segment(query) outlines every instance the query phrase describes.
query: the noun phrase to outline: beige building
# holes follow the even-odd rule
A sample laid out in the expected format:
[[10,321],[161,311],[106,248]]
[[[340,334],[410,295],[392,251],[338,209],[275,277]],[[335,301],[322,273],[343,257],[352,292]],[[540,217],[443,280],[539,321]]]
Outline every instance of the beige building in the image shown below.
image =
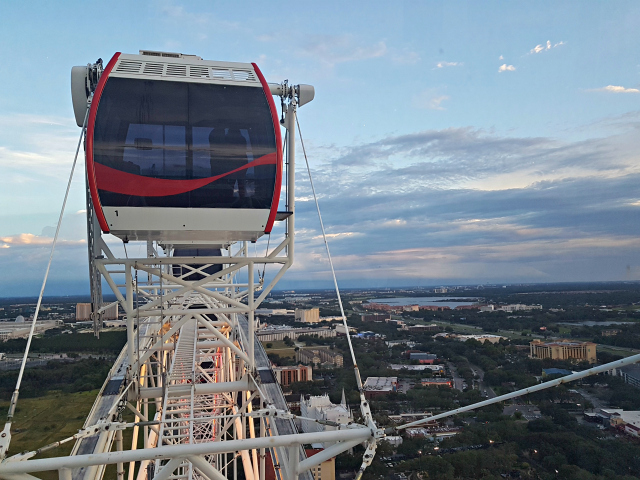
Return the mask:
[[343,367],[343,355],[325,347],[311,347],[309,348],[300,348],[296,353],[296,361],[305,364],[312,364],[316,366],[323,364],[329,363],[337,367]]
[[[315,480],[335,480],[335,456],[317,466],[311,468],[310,470],[313,474]],[[307,457],[308,458],[322,451],[324,449],[305,449]]]
[[590,363],[596,363],[596,344],[591,342],[556,341],[554,342],[544,342],[540,340],[535,340],[530,343],[530,358],[536,358],[543,359],[547,358],[557,360],[586,361]]
[[[76,321],[86,321],[91,319],[91,303],[78,303],[76,306]],[[102,316],[103,320],[114,320],[118,319],[119,313],[119,303],[114,303],[105,309]]]
[[305,309],[301,309],[295,308],[295,322],[312,323],[319,323],[321,320],[319,314],[319,308]]

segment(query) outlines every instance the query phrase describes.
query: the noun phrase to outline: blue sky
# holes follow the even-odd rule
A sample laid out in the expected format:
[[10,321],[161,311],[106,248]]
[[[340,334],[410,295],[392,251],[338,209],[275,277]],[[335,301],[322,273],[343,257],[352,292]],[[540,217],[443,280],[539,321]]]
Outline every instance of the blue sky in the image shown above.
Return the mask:
[[[0,207],[0,296],[37,294],[79,132],[72,117],[69,78],[71,66],[109,58],[116,51],[131,53],[146,49],[192,53],[207,59],[258,62],[268,80],[314,84],[317,98],[299,113],[341,284],[346,286],[623,280],[640,280],[639,208],[640,152],[640,5],[636,2],[349,2],[301,2],[282,8],[262,2],[60,2],[0,2]],[[82,169],[74,183],[48,294],[80,293],[87,290]],[[329,280],[307,179],[298,176],[298,258],[281,286],[327,286]]]

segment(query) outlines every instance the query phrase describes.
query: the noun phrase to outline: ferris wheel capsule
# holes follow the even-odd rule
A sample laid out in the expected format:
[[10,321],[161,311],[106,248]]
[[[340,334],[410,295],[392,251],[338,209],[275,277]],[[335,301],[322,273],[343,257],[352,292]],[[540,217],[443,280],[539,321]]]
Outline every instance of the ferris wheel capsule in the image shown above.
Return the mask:
[[[255,240],[272,229],[276,216],[282,180],[282,151],[280,125],[270,88],[256,64],[207,61],[195,56],[142,51],[137,55],[116,53],[104,68],[97,82],[88,114],[85,148],[88,185],[96,216],[102,231],[127,240],[154,240],[171,243],[192,243]],[[72,91],[75,113],[79,124],[85,112],[80,110],[89,94],[89,68],[75,66],[72,72]]]

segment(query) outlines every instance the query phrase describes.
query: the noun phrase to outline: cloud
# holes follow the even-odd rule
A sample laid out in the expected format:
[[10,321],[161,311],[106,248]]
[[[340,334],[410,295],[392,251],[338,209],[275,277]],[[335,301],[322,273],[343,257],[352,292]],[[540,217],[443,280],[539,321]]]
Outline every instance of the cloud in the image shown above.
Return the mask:
[[504,59],[503,55],[500,55],[498,59],[500,60],[504,60]]
[[[38,246],[49,245],[53,242],[53,237],[39,236],[28,233],[22,233],[22,234],[0,237],[0,242],[2,242],[2,248],[30,246]],[[86,240],[83,239],[79,240],[72,240],[58,239],[58,245],[79,245],[86,244]]]
[[450,96],[437,93],[435,89],[428,89],[414,96],[412,100],[413,105],[419,108],[425,109],[436,110],[446,110],[442,105],[443,102],[450,99]]
[[441,61],[436,64],[436,68],[440,69],[448,67],[464,66],[462,62],[449,62]]
[[565,42],[561,41],[552,45],[552,44],[549,40],[544,44],[539,44],[529,51],[528,55],[540,53],[546,51],[548,51],[552,49],[565,44]]
[[498,72],[503,73],[501,72],[510,71],[515,71],[516,69],[517,68],[512,65],[511,65],[504,64],[500,66]]
[[385,56],[389,51],[388,47],[384,41],[379,41],[371,43],[363,43],[353,35],[349,34],[343,34],[341,35],[307,35],[301,41],[297,50],[298,54],[304,57],[311,58],[322,63],[328,67],[333,67],[338,64],[377,58]]
[[628,88],[620,86],[609,85],[601,88],[591,89],[586,91],[597,92],[621,93],[640,93],[640,90],[636,88]]

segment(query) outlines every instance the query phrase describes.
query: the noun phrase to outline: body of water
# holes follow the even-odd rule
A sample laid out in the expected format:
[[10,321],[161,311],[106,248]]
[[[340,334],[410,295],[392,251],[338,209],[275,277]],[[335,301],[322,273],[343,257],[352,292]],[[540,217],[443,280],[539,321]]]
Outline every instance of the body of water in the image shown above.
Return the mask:
[[[458,306],[463,306],[472,305],[477,302],[460,301],[455,297],[398,297],[394,298],[389,298],[373,299],[369,301],[372,303],[378,303],[396,306],[418,305],[422,306],[433,305],[441,307],[448,307],[452,309]],[[466,299],[474,299],[477,301],[474,297],[469,297]]]

